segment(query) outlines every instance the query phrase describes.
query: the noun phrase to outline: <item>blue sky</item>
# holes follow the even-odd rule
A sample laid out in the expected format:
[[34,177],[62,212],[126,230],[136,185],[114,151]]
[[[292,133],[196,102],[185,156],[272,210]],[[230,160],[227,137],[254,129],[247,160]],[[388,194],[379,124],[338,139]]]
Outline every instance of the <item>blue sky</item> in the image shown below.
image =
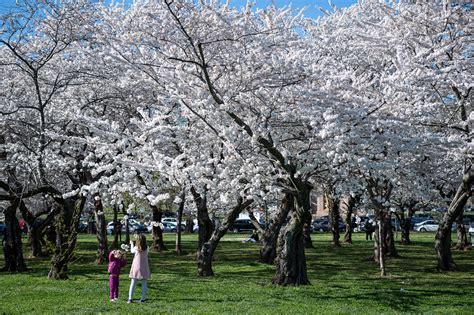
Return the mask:
[[[274,3],[279,7],[287,5],[291,3],[294,8],[300,8],[307,7],[306,16],[311,17],[316,17],[322,14],[317,7],[329,8],[327,0],[294,0],[290,1],[276,0],[256,0],[257,6],[262,7],[268,6],[269,4]],[[0,0],[0,13],[3,13],[7,11],[11,8],[15,6],[16,0]],[[357,0],[332,0],[332,3],[338,7],[344,7],[349,6],[357,2]],[[231,4],[237,7],[241,7],[245,5],[246,0],[231,0]]]
[[[273,3],[279,7],[286,6],[290,4],[295,8],[301,8],[306,7],[305,15],[309,17],[316,17],[321,15],[321,10],[320,12],[319,7],[326,9],[330,8],[327,0],[294,0],[290,1],[278,0],[256,0],[257,6],[262,7],[268,6]],[[347,7],[353,4],[357,3],[357,0],[332,0],[332,3],[337,7]],[[244,0],[231,0],[231,4],[237,7],[241,7],[245,5],[246,1]]]

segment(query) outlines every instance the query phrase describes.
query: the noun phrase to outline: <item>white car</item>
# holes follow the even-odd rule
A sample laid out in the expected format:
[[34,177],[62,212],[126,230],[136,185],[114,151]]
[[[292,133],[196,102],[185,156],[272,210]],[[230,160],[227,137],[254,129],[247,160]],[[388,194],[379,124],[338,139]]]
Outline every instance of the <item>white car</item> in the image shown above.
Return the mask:
[[[167,222],[174,223],[176,225],[178,224],[178,220],[176,218],[170,217],[165,217],[167,218],[162,218],[161,222],[163,223]],[[183,225],[186,226],[186,224],[183,220],[181,223],[182,227]]]
[[439,226],[439,222],[434,220],[427,220],[422,222],[414,224],[414,230],[420,232],[433,231],[437,231]]

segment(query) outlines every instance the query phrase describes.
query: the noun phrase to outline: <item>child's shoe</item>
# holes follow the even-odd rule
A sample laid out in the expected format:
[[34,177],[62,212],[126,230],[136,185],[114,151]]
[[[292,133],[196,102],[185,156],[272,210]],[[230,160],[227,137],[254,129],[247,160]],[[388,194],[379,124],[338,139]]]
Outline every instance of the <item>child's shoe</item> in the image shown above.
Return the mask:
[[132,299],[128,299],[127,302],[128,304],[133,303],[133,300]]

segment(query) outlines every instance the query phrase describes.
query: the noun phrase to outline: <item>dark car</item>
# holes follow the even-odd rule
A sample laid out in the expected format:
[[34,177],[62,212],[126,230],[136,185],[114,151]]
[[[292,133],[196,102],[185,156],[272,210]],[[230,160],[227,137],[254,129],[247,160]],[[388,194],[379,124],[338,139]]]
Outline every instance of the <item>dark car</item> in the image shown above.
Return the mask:
[[329,222],[326,220],[315,220],[311,225],[312,228],[311,228],[313,232],[325,232],[329,231]]
[[[256,228],[255,227],[250,219],[236,219],[234,223],[230,228],[229,230],[235,233],[243,231],[252,231]],[[260,224],[263,228],[263,224],[260,223]]]
[[79,222],[78,227],[78,232],[84,233],[87,232],[87,222],[81,222],[83,221]]
[[148,229],[144,224],[140,224],[140,223],[138,224],[133,224],[133,232],[136,234],[144,233],[148,233]]
[[465,214],[463,215],[463,219],[464,225],[470,226],[469,225],[471,224],[469,223],[474,223],[474,214],[470,213],[469,214]]
[[[311,228],[313,232],[326,232],[330,231],[330,227],[329,222],[328,220],[319,220],[321,219],[313,221],[312,226],[312,228]],[[341,221],[339,221],[339,231],[345,231],[346,227],[346,225]]]

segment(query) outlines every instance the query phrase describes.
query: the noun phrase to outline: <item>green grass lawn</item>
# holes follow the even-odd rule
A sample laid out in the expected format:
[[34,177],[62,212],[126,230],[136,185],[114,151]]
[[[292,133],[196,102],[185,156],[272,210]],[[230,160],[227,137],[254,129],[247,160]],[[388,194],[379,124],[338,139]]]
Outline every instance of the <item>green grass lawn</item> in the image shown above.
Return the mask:
[[[146,303],[126,304],[129,282],[128,275],[131,257],[121,276],[120,300],[112,304],[108,298],[108,278],[106,266],[94,264],[96,243],[93,236],[80,235],[77,260],[69,266],[69,280],[63,281],[48,280],[49,259],[26,259],[30,272],[22,274],[0,274],[0,313],[177,313],[198,314],[241,313],[263,314],[390,313],[447,313],[470,314],[474,313],[474,251],[453,253],[460,270],[456,272],[440,273],[435,270],[434,233],[419,233],[412,236],[415,246],[397,246],[402,258],[388,260],[388,277],[380,279],[377,265],[364,259],[372,253],[372,243],[364,241],[363,234],[354,234],[354,244],[335,249],[330,247],[330,234],[312,234],[315,249],[307,250],[307,264],[311,285],[298,287],[279,287],[271,284],[275,267],[257,263],[259,245],[240,242],[248,235],[232,234],[225,237],[217,250],[214,264],[215,278],[198,278],[194,252],[197,235],[183,235],[183,246],[189,255],[178,256],[171,250],[161,253],[151,252],[150,257],[152,278],[149,282],[149,293]],[[174,235],[166,234],[165,239],[167,247],[174,248]],[[139,285],[134,295],[139,299],[140,289]],[[30,255],[27,249],[24,256]],[[2,255],[0,265],[4,264]]]

